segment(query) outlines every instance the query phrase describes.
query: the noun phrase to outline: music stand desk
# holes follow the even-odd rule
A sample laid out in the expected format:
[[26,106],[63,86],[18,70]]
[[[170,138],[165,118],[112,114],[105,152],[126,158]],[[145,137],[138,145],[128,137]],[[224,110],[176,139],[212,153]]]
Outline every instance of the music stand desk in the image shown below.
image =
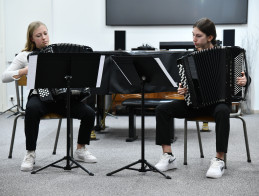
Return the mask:
[[[67,151],[65,157],[50,164],[37,170],[30,172],[33,174],[52,166],[53,167],[61,168],[65,170],[70,170],[79,167],[93,177],[94,174],[83,167],[73,159],[70,155],[70,135],[71,137],[70,128],[70,92],[71,92],[70,88],[92,87],[96,87],[97,82],[99,74],[98,73],[99,67],[101,60],[101,55],[94,53],[41,53],[35,57],[37,62],[37,67],[35,77],[35,83],[34,88],[67,88]],[[63,167],[56,164],[64,160],[66,161],[66,166]],[[77,165],[72,167],[73,164]],[[46,76],[48,78],[46,81]]]
[[[142,100],[141,109],[141,158],[137,161],[123,167],[107,174],[107,176],[111,176],[113,174],[125,169],[134,170],[141,172],[154,171],[158,172],[162,175],[167,179],[171,179],[171,177],[166,175],[148,162],[145,158],[145,134],[144,115],[145,117],[144,110],[144,106],[145,84],[161,86],[176,86],[176,84],[168,73],[165,69],[163,71],[160,59],[144,56],[115,57],[113,59],[125,77],[132,86],[139,86],[141,89],[141,102]],[[138,163],[142,164],[140,169],[132,168],[132,166],[138,164]]]

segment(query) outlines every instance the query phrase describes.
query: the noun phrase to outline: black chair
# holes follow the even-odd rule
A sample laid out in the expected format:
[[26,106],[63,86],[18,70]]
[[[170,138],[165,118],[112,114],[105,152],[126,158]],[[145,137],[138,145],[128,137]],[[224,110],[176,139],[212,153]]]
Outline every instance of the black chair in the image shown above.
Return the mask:
[[[203,158],[204,158],[203,150],[202,145],[201,137],[200,132],[199,122],[215,122],[214,118],[211,116],[198,116],[200,117],[189,118],[185,118],[184,123],[184,165],[187,165],[187,125],[188,121],[195,121],[196,123],[197,130],[198,136],[199,145],[200,149],[200,157]],[[233,102],[232,105],[232,111],[230,114],[230,118],[234,118],[239,119],[242,121],[243,126],[243,130],[245,142],[246,149],[247,155],[247,162],[251,162],[249,146],[248,140],[246,123],[244,119],[243,117],[242,119],[241,104],[242,103],[237,102]],[[225,168],[226,166],[226,154],[225,152]]]
[[[20,106],[22,105],[21,100],[21,93],[19,89],[19,87],[22,88],[26,86],[27,84],[27,78],[28,77],[24,76],[19,79],[20,80],[15,80],[15,87],[16,93],[17,107],[18,113],[14,120],[12,134],[10,146],[9,154],[8,158],[12,158],[13,147],[14,143],[15,135],[16,131],[17,121],[20,117],[24,117],[25,115],[25,110]],[[61,125],[62,121],[62,118],[67,118],[55,113],[50,113],[40,118],[43,120],[57,119],[59,120],[57,130],[55,142],[53,152],[53,154],[56,154],[56,152],[58,141],[60,130]],[[73,140],[73,126],[71,126],[71,145]],[[73,155],[73,146],[72,144],[71,146],[71,155]],[[71,124],[73,120],[71,119]]]

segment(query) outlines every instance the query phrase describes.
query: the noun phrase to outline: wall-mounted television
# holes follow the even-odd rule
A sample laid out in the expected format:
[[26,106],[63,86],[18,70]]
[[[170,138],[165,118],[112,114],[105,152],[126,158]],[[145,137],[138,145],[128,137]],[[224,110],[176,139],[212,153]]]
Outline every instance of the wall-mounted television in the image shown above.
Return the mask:
[[190,25],[199,19],[205,17],[209,18],[216,24],[247,24],[248,8],[248,0],[106,0],[106,25],[111,26],[141,26],[164,25]]

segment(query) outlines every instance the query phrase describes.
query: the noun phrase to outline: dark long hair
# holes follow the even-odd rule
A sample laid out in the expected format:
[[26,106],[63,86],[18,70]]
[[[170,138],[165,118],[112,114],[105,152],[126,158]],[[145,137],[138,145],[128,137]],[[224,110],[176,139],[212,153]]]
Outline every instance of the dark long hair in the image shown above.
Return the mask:
[[216,45],[216,38],[217,34],[216,33],[216,29],[215,25],[210,19],[206,18],[202,18],[198,20],[193,26],[193,28],[196,27],[201,31],[204,33],[208,36],[212,35],[213,36],[213,40],[212,38],[211,42],[215,47]]

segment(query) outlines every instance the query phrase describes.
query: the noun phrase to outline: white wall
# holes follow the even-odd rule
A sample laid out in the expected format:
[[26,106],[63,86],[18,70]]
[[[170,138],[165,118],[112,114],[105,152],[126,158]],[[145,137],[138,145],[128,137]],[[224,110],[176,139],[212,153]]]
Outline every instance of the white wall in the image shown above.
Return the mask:
[[[5,47],[4,49],[5,44],[5,40],[4,21],[4,1],[2,0],[0,0],[0,73],[2,73],[4,71],[5,67]],[[6,104],[6,85],[0,83],[0,111],[3,111],[5,108]]]
[[255,20],[259,18],[259,14],[258,10],[259,6],[259,1],[257,0],[249,0],[249,12],[248,16],[249,22],[247,30],[245,32],[242,37],[242,44],[247,51],[247,60],[249,67],[249,73],[252,79],[252,82],[250,87],[247,101],[248,107],[252,109],[252,111],[259,112],[259,87],[258,89],[259,83],[259,49],[258,51],[259,43],[259,24],[257,20]]
[[[53,27],[54,31],[53,40],[55,42],[70,42],[89,45],[95,50],[114,50],[114,30],[126,30],[126,49],[129,50],[131,49],[147,43],[159,49],[159,41],[192,41],[192,25],[184,26],[140,26],[136,27],[132,26],[105,26],[105,0],[97,0],[93,1],[89,0],[78,0],[74,1],[66,0],[54,0],[53,7]],[[241,25],[233,26],[235,25],[221,26],[217,26],[218,39],[223,40],[223,29],[236,29],[236,46],[241,44],[240,34],[247,29],[247,25]],[[60,8],[61,4],[63,8]]]
[[[45,1],[37,0],[4,0],[4,19],[5,41],[5,61],[6,67],[10,65],[10,61],[14,58],[15,54],[19,53],[25,46],[26,39],[26,35],[28,24],[33,21],[39,20],[47,24],[50,24],[49,30],[52,35],[51,23],[52,25],[52,0],[43,0]],[[14,83],[10,83],[6,85],[6,96],[5,94],[6,99],[3,104],[7,108],[13,106],[9,99],[11,96],[15,97]],[[25,101],[27,96],[26,91],[25,92]]]
[[[145,26],[131,27],[122,26],[118,27],[110,26],[105,26],[105,0],[47,0],[43,1],[35,0],[3,0],[6,4],[5,8],[6,38],[6,59],[11,60],[15,53],[19,52],[24,47],[26,30],[28,24],[34,20],[41,20],[47,24],[51,37],[51,43],[76,43],[90,46],[96,51],[114,50],[114,30],[126,30],[126,49],[129,50],[144,44],[149,44],[158,49],[160,41],[192,41],[192,26],[153,26],[149,27]],[[255,52],[256,39],[258,47],[258,24],[253,24],[251,18],[258,18],[258,0],[249,0],[249,12],[248,25],[221,25],[217,26],[218,39],[223,40],[223,29],[236,29],[236,45],[243,47],[251,54]],[[258,74],[258,68],[255,66],[259,64],[259,59],[254,56],[248,55],[248,59],[249,65],[253,71],[252,76],[253,79],[249,96],[249,103],[253,110],[259,110],[259,103],[255,101],[258,96],[259,91],[253,87],[258,85],[259,81],[255,79],[255,74]],[[11,92],[7,91],[7,98]]]

